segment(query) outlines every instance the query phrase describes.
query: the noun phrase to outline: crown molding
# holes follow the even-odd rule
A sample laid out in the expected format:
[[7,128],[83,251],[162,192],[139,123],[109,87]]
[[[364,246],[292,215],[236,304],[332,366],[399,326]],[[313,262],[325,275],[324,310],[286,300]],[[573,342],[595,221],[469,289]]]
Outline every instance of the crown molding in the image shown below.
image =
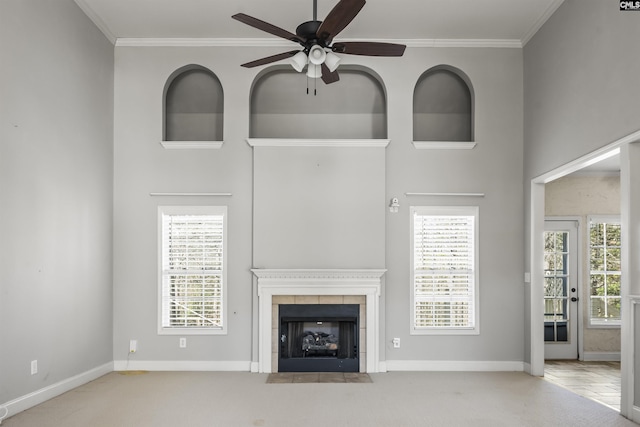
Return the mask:
[[112,33],[108,27],[95,11],[87,4],[86,0],[75,0],[75,2],[79,7],[85,14],[113,45],[117,45],[117,37]]
[[523,36],[521,44],[523,48],[538,31],[561,5],[565,0],[554,0],[548,7],[544,12],[534,23],[527,33]]
[[[115,47],[293,47],[292,42],[270,38],[116,38]],[[449,48],[453,47],[470,48],[522,48],[523,44],[520,40],[514,39],[383,39],[370,40],[362,39],[355,40],[347,39],[340,39],[344,42],[359,41],[370,41],[405,44],[408,48]]]
[[295,46],[290,42],[278,39],[264,38],[118,38],[115,44],[118,47],[290,47]]
[[521,41],[516,39],[413,39],[409,40],[405,40],[397,41],[395,42],[404,44],[408,47],[417,48],[423,48],[427,47],[438,48],[450,48],[454,47],[461,48],[514,48],[519,49],[523,46]]

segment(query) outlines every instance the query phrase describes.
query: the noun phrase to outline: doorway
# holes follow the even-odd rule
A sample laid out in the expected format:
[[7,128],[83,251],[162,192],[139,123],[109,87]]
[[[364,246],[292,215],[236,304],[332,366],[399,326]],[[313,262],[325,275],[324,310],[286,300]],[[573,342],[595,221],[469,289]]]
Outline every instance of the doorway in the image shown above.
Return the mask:
[[[630,143],[637,141],[640,136],[640,131],[580,158],[531,180],[530,195],[531,208],[530,249],[530,260],[531,272],[525,275],[525,280],[530,283],[531,331],[531,345],[530,349],[531,361],[529,372],[534,375],[544,375],[545,346],[544,341],[544,269],[536,266],[544,266],[545,194],[545,185],[557,179],[570,174],[588,166],[593,165],[620,155],[621,187],[620,191],[622,219],[622,225],[634,218],[628,214],[636,207],[631,189],[640,181],[636,178],[630,165],[640,160],[640,147]],[[627,268],[626,280],[624,271],[621,288],[623,305],[622,309],[621,368],[621,396],[620,411],[622,415],[634,419],[640,419],[634,408],[633,351],[634,346],[633,323],[634,301],[629,292],[633,287],[632,275]],[[622,237],[623,244],[622,251],[628,254],[637,247],[630,243],[629,234],[623,230]]]
[[544,354],[545,360],[577,360],[579,355],[578,346],[578,330],[580,326],[580,317],[578,313],[578,252],[577,221],[545,220],[544,244]]

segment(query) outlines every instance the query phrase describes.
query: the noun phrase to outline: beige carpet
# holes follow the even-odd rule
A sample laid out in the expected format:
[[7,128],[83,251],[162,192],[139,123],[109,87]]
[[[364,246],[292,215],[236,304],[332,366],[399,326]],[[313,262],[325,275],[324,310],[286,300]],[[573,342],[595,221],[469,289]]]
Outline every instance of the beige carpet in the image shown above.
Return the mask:
[[396,372],[370,375],[372,383],[304,383],[266,384],[267,374],[215,372],[151,372],[132,375],[112,373],[4,421],[1,427],[76,427],[139,427],[190,426],[233,427],[237,426],[292,427],[346,427],[503,426],[507,427],[522,426],[636,426],[613,410],[544,380],[521,373],[488,373]]

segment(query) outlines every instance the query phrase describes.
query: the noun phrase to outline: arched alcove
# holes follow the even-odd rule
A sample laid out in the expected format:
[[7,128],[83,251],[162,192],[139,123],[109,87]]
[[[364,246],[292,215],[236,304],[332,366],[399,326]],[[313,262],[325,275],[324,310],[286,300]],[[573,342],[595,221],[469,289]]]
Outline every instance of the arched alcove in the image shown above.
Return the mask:
[[164,91],[164,141],[223,141],[223,116],[224,110],[222,86],[216,75],[207,68],[197,65],[188,65],[175,71],[168,79]]
[[437,141],[446,142],[473,141],[474,103],[473,89],[467,76],[461,70],[445,65],[441,65],[432,68],[423,73],[418,80],[414,91],[413,108],[413,141]]
[[285,68],[276,66],[266,70],[256,78],[251,92],[250,115],[250,138],[344,139],[382,139],[387,137],[386,97],[384,87],[376,75],[363,69],[343,66],[339,67],[340,78],[338,82],[326,85],[319,79],[308,79],[304,73],[297,73],[289,67]]

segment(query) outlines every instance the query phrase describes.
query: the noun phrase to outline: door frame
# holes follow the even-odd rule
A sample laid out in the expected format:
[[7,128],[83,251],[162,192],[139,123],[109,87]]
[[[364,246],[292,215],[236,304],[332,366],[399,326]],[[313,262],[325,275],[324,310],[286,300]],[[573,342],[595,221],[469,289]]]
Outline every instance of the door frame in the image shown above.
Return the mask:
[[[575,223],[576,241],[576,266],[577,298],[578,296],[577,309],[575,316],[578,317],[574,321],[577,332],[577,339],[576,348],[578,360],[584,360],[584,347],[583,342],[584,320],[584,309],[583,305],[584,289],[583,273],[584,267],[584,234],[582,217],[578,216],[545,216],[544,221],[572,222]],[[546,232],[546,223],[545,230]]]
[[[530,196],[528,201],[528,239],[529,243],[526,247],[527,264],[530,271],[525,271],[525,281],[528,285],[528,316],[527,320],[528,334],[528,363],[525,363],[525,370],[532,375],[544,376],[544,362],[542,288],[543,274],[537,266],[543,266],[543,237],[545,210],[545,183],[549,182],[619,153],[622,161],[621,178],[621,209],[623,248],[624,253],[629,251],[631,234],[625,224],[625,210],[630,201],[632,192],[638,190],[624,180],[629,180],[630,144],[640,142],[640,131],[636,131],[581,157],[530,180]],[[629,278],[623,271],[622,287],[623,307],[621,331],[621,407],[620,414],[636,422],[640,421],[640,408],[634,407],[635,395],[635,376],[640,374],[633,369],[634,360],[635,336],[632,314],[635,304],[635,295],[629,295]]]

